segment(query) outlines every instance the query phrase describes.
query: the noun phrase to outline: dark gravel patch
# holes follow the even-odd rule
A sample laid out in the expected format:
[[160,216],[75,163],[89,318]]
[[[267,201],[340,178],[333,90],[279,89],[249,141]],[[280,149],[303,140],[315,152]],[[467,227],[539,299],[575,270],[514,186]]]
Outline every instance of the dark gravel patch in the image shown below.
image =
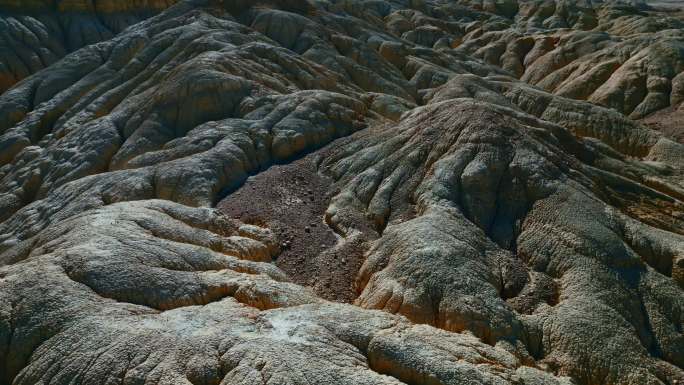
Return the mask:
[[243,186],[230,194],[218,203],[217,208],[232,218],[240,219],[244,222],[268,227],[277,234],[281,243],[281,251],[274,263],[286,273],[293,282],[314,288],[317,294],[325,299],[342,302],[351,302],[358,296],[353,284],[363,260],[364,243],[359,240],[339,242],[338,237],[330,227],[325,224],[324,215],[331,197],[335,194],[333,183],[331,179],[319,173],[315,160],[316,154],[314,153],[284,165],[273,165],[268,169],[248,179]]

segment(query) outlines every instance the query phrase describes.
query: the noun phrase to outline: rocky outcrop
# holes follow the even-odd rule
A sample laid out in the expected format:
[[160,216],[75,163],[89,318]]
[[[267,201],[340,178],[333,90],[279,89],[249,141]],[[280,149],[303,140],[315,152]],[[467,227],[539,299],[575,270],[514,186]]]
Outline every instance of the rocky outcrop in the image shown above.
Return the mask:
[[[160,383],[165,384],[542,384],[673,385],[684,379],[684,165],[682,144],[636,119],[680,101],[681,31],[679,21],[644,7],[564,1],[244,1],[185,0],[177,3],[63,2],[50,15],[146,14],[89,45],[70,47],[0,95],[0,384]],[[319,241],[309,222],[334,230],[336,242],[293,249],[281,226],[297,226],[296,220],[273,218],[303,206],[296,170],[273,174],[251,185],[274,191],[232,194],[250,177],[280,164],[304,165],[318,171],[312,207],[300,215],[302,243]],[[245,205],[271,195],[279,198],[253,205],[271,216],[234,218],[243,196]],[[29,17],[51,3],[6,3],[14,18]],[[301,250],[306,261],[295,275],[291,258]],[[353,283],[353,288],[330,289],[330,282]],[[268,209],[269,204],[293,205],[287,209]],[[332,273],[354,275],[330,281]]]
[[[523,347],[520,355],[591,383],[646,383],[677,374],[682,341],[676,313],[657,314],[645,309],[661,309],[659,303],[679,303],[681,281],[669,278],[682,251],[684,237],[643,224],[626,208],[641,204],[625,194],[619,205],[606,198],[609,191],[644,188],[631,197],[655,201],[672,199],[631,179],[630,161],[572,138],[565,129],[517,112],[459,97],[432,103],[414,111],[399,124],[376,135],[353,144],[325,163],[343,186],[327,213],[335,225],[353,233],[354,222],[346,218],[368,218],[379,233],[358,276],[358,305],[402,314],[413,321],[457,332],[468,330],[489,344],[505,344],[513,350]],[[614,347],[583,349],[596,335],[585,330],[603,331]],[[666,370],[659,359],[650,364],[650,349],[655,347],[672,366]],[[681,216],[670,229],[682,232]],[[404,219],[405,210],[414,210],[413,219]],[[601,165],[615,162],[616,170]],[[654,330],[671,330],[667,336]]]

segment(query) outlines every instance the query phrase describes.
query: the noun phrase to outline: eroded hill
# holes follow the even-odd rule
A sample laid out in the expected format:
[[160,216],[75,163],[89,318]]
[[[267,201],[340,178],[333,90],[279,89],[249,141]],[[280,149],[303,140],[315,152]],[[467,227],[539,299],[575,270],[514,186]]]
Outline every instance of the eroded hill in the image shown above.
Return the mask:
[[[312,1],[298,0],[244,1],[188,0],[177,2],[1,2],[4,43],[0,70],[6,91],[0,95],[0,384],[547,384],[676,384],[684,379],[684,147],[676,117],[684,100],[684,23],[678,13],[645,6],[561,0],[497,1]],[[54,37],[43,27],[66,20],[79,31]],[[27,66],[24,53],[41,64]],[[87,31],[106,27],[99,35]]]

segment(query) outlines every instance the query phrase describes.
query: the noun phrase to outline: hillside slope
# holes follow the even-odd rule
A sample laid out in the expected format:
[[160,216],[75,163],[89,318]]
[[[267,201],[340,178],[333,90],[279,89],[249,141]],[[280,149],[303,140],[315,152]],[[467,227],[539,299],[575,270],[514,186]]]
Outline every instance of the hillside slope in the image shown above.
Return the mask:
[[[86,37],[90,19],[109,30],[88,41],[23,34],[0,53],[0,70],[13,74],[0,98],[0,384],[537,384],[674,385],[684,381],[684,147],[675,130],[653,131],[653,120],[680,110],[684,97],[684,22],[667,12],[610,2],[550,0],[377,0],[273,0],[255,1],[186,0],[177,2],[99,2],[35,2],[36,9],[50,8],[46,21],[81,14],[72,24]],[[6,37],[36,25],[30,3],[0,1]],[[56,53],[18,75],[11,63],[22,51]]]

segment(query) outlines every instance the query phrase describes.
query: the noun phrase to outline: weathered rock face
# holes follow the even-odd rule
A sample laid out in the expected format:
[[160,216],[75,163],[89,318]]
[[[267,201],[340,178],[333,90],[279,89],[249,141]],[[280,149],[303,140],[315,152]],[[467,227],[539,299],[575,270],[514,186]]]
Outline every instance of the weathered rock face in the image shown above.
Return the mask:
[[[676,384],[684,380],[684,150],[671,131],[656,132],[635,118],[648,122],[678,110],[684,94],[684,38],[680,19],[647,7],[572,1],[307,1],[303,0],[140,2],[1,2],[4,41],[0,72],[13,74],[0,97],[0,384],[442,384]],[[294,221],[276,219],[273,213],[292,212],[305,209],[301,243],[318,241],[308,226],[327,226],[337,234],[337,245],[322,244],[319,255],[305,255],[307,272],[290,276],[274,260],[317,247],[291,248],[281,227]],[[291,191],[293,172],[268,176],[270,193],[232,193],[253,175],[307,154],[295,163],[319,170],[315,193],[328,192],[311,208]],[[244,197],[245,206],[263,197],[279,196],[271,203],[295,207],[239,220],[228,215],[240,202],[220,203],[227,196]],[[45,26],[69,19],[85,40],[53,36]],[[358,294],[353,303],[334,302],[336,292]],[[106,27],[109,33],[92,35],[90,21]],[[41,63],[31,68],[22,58],[25,53]],[[12,67],[15,59],[27,66],[21,74]],[[342,280],[328,279],[333,274],[354,274]],[[331,281],[351,286],[334,291]]]
[[1,0],[0,5],[0,51],[2,58],[0,62],[0,92],[4,92],[20,80],[53,64],[69,53],[88,45],[107,40],[119,33],[129,26],[137,23],[167,8],[176,2],[175,0],[100,1],[82,0],[59,0],[55,1],[39,0]]
[[[676,322],[665,327],[673,334],[659,336],[655,331],[643,333],[654,321],[674,318],[644,310],[660,308],[658,295],[664,295],[681,304],[681,280],[671,278],[673,265],[679,257],[684,238],[635,221],[626,208],[636,204],[628,194],[618,206],[601,199],[611,189],[629,188],[645,189],[635,195],[657,201],[659,192],[637,185],[629,176],[630,162],[577,141],[564,129],[519,113],[466,99],[449,99],[416,109],[401,124],[364,141],[360,151],[356,143],[330,162],[330,168],[344,186],[328,212],[337,227],[354,228],[345,218],[367,217],[382,235],[373,244],[357,281],[361,294],[356,304],[402,314],[411,320],[458,332],[468,330],[489,344],[504,343],[524,345],[523,352],[564,373],[588,382],[631,383],[657,379],[663,369],[657,360],[651,366],[648,350],[656,346],[664,359],[681,366],[682,337]],[[609,334],[616,348],[583,349],[597,336],[593,332]],[[416,212],[412,220],[399,220],[406,201],[415,202],[410,208]],[[597,165],[617,161],[621,168],[608,174]],[[662,278],[669,288],[650,289]],[[682,219],[673,219],[672,229],[682,229]]]

